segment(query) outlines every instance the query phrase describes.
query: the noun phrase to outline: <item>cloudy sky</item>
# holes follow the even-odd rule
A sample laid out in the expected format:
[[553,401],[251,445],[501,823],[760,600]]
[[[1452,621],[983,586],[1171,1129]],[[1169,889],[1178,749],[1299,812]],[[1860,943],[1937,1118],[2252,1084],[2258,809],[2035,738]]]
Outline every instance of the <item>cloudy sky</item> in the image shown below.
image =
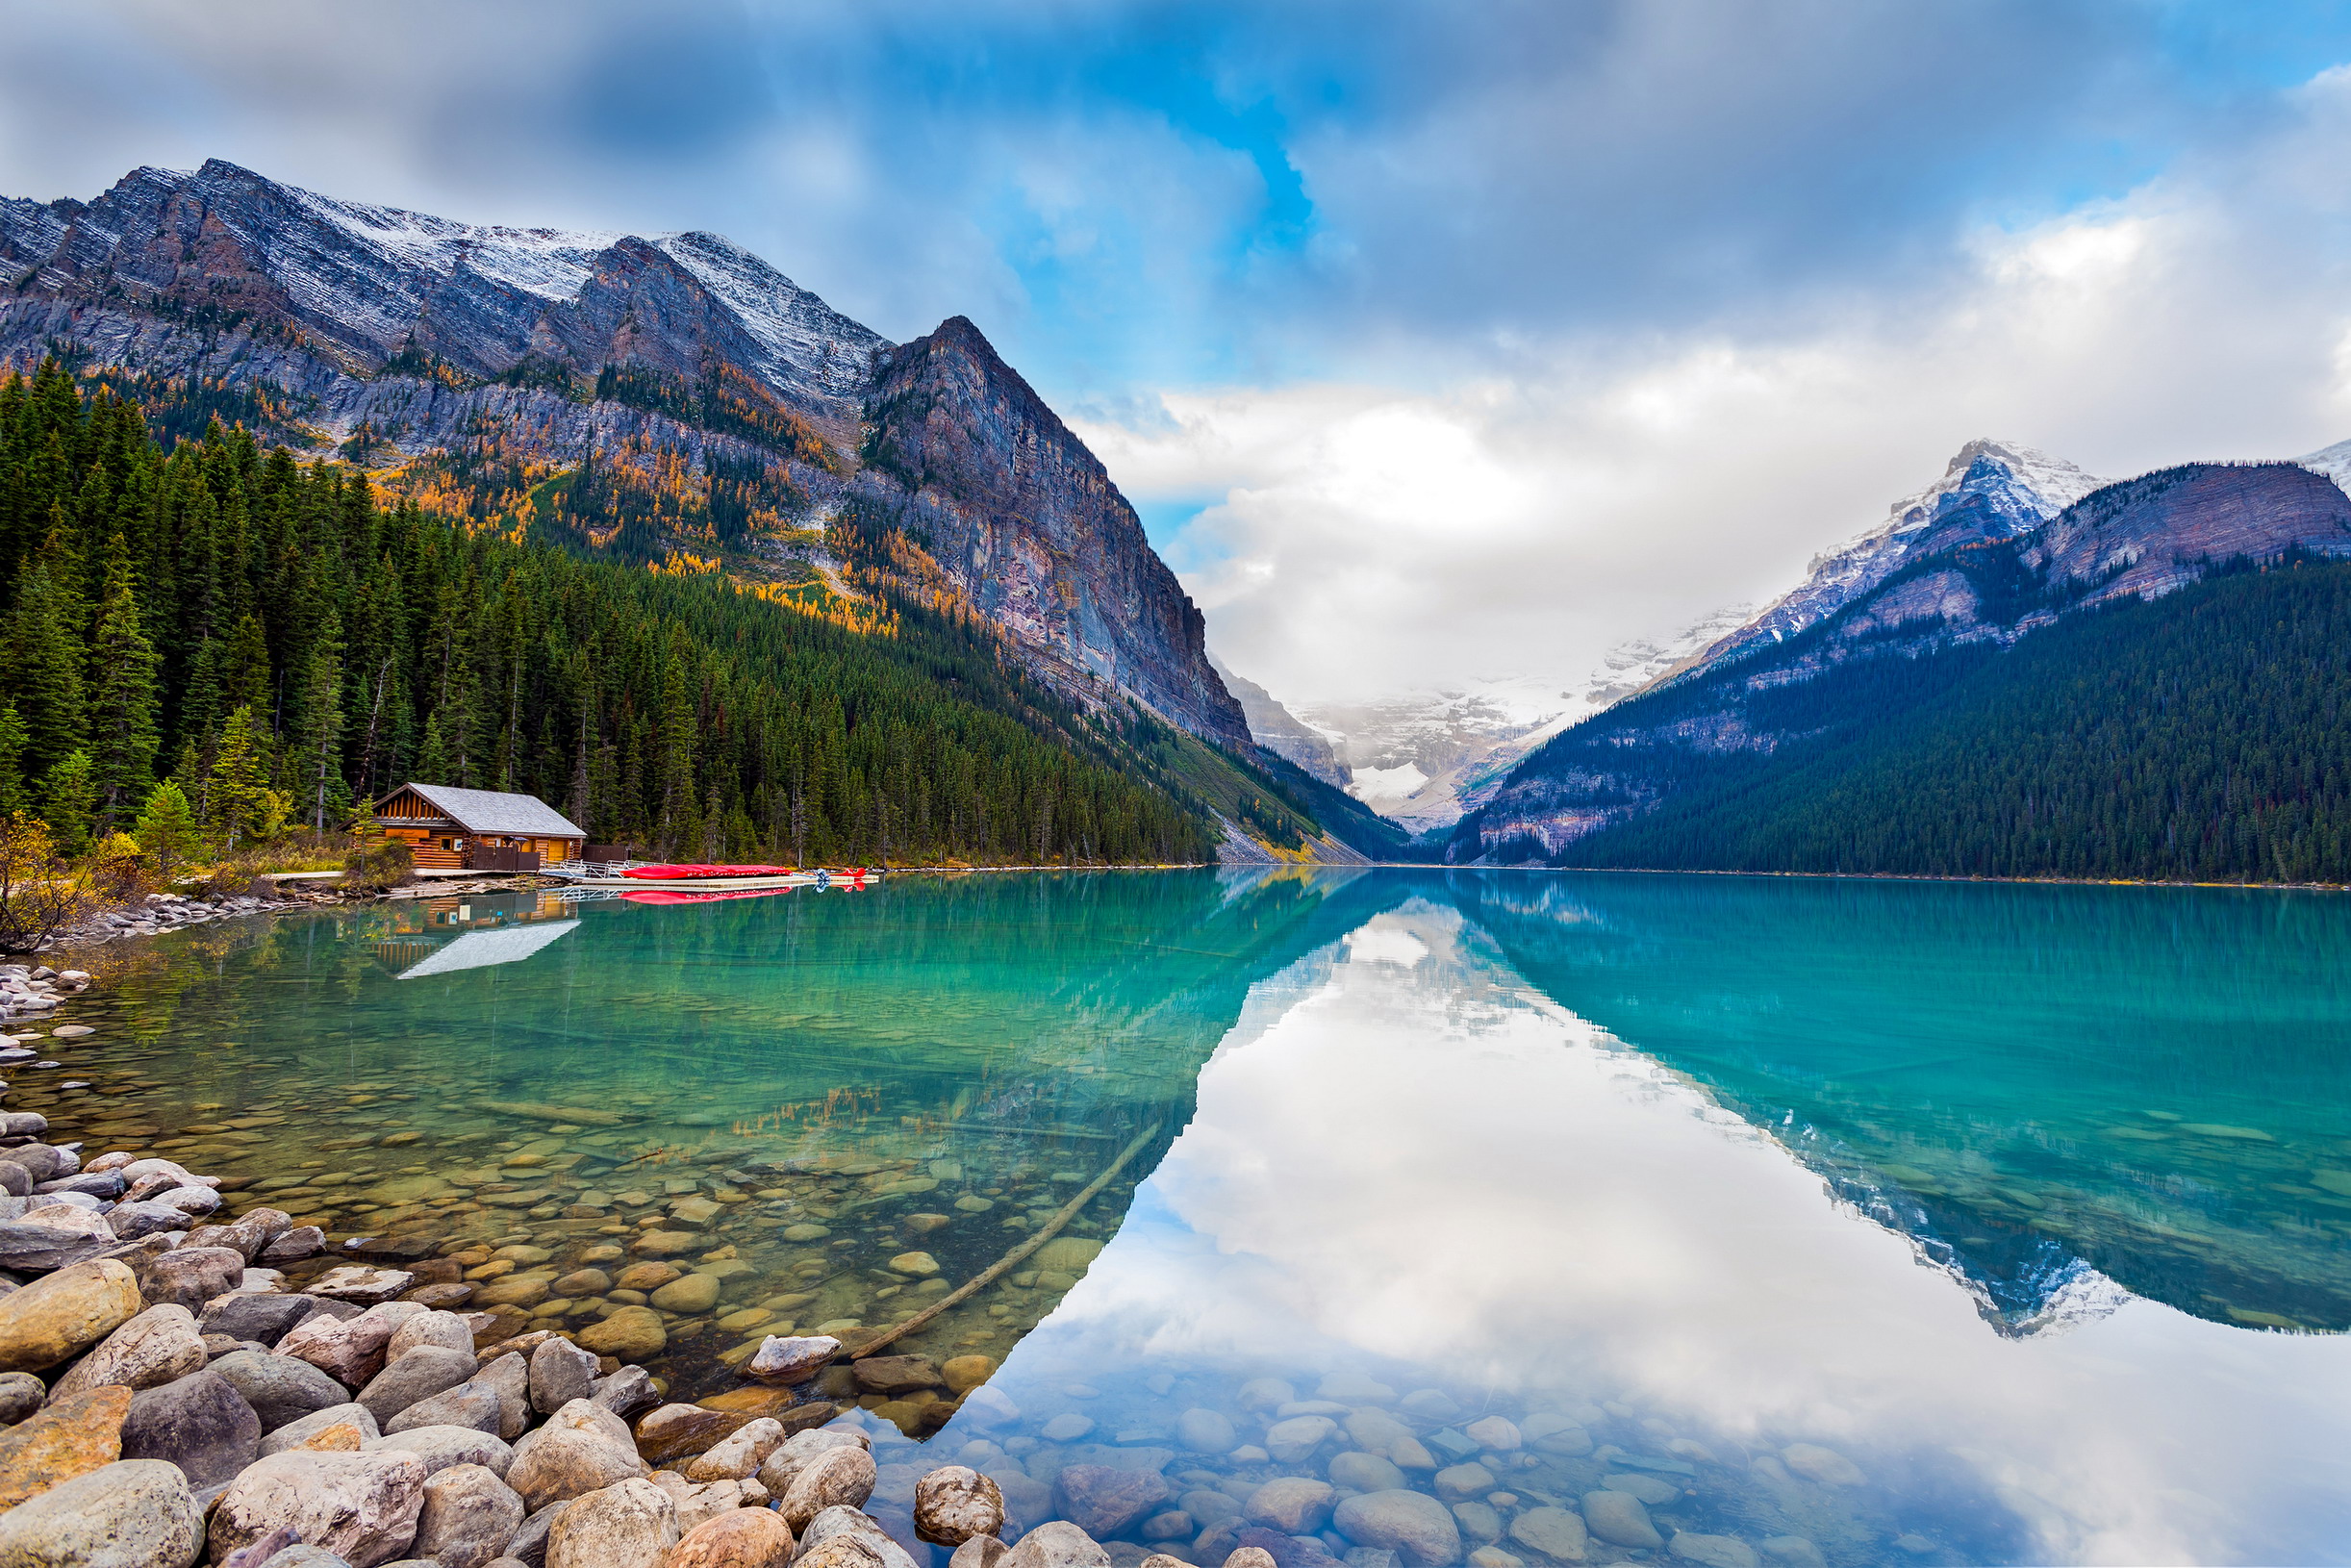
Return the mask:
[[893,339],[969,314],[1099,449],[1201,604],[1226,661],[1300,703],[1508,675],[1571,681],[1614,645],[1788,586],[1813,553],[1872,523],[1978,434],[2029,443],[2112,476],[2191,457],[2291,455],[2351,435],[2351,8],[2181,0],[1448,0],[779,4],[410,3],[0,4],[0,192],[91,196],[131,166],[223,157],[305,187],[475,220],[727,233]]

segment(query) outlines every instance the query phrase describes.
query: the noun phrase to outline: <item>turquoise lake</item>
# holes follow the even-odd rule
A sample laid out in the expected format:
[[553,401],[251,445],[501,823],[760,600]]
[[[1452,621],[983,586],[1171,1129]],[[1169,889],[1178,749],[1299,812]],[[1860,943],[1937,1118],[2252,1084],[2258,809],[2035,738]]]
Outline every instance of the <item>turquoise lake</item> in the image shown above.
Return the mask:
[[[2337,1563],[2351,1554],[2351,899],[2294,893],[1557,873],[1280,871],[894,876],[876,888],[670,904],[502,894],[225,923],[91,957],[106,984],[61,1018],[97,1032],[38,1043],[62,1066],[13,1073],[11,1100],[102,1147],[160,1147],[373,1258],[468,1285],[515,1328],[657,1311],[673,1398],[726,1400],[739,1359],[771,1331],[867,1336],[912,1318],[1044,1228],[1054,1238],[998,1280],[889,1347],[986,1375],[979,1386],[872,1391],[840,1370],[817,1391],[877,1434],[877,1515],[897,1526],[923,1467],[962,1461],[996,1476],[1024,1526],[1066,1508],[1060,1471],[1080,1462],[1155,1473],[1165,1495],[1108,1533],[1123,1564],[1151,1549],[1220,1564],[1262,1482],[1285,1475],[1435,1493],[1479,1568],[1562,1563]],[[1325,1508],[1286,1522],[1283,1568],[1388,1567]]]

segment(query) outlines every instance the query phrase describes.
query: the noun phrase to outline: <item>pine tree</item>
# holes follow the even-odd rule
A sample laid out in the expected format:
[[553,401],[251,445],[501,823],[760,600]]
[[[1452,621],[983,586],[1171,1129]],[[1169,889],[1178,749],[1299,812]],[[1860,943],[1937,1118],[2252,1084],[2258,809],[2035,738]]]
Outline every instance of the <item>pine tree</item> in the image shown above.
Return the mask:
[[86,712],[82,675],[84,654],[72,622],[73,608],[44,564],[36,567],[24,582],[15,610],[9,618],[5,646],[0,652],[7,665],[0,688],[10,694],[28,735],[24,765],[28,772],[43,772],[80,746],[85,735]]
[[341,779],[340,743],[342,725],[341,697],[342,676],[341,620],[330,609],[322,621],[307,665],[300,692],[300,744],[297,782],[306,796],[305,806],[316,834],[322,838],[329,821],[341,819],[349,795]]
[[116,533],[108,544],[105,589],[100,605],[91,673],[93,725],[89,745],[97,799],[96,828],[103,834],[124,822],[150,788],[157,746],[158,663],[152,645],[144,634],[133,584],[126,542]]
[[694,772],[695,714],[693,698],[687,683],[686,653],[682,632],[672,638],[664,668],[659,713],[660,731],[658,836],[666,847],[679,844],[695,822]]
[[226,721],[210,775],[207,796],[207,826],[222,839],[224,848],[232,852],[241,844],[266,837],[272,806],[264,735],[250,706],[239,706]]
[[28,809],[30,803],[24,768],[29,737],[13,702],[0,701],[0,822],[4,822]]
[[265,718],[274,710],[274,696],[271,669],[264,628],[256,617],[248,613],[240,619],[225,648],[221,677],[221,701],[226,708],[248,707],[257,718]]
[[132,832],[162,880],[169,882],[177,869],[191,860],[202,848],[202,832],[187,797],[177,784],[167,778],[148,793]]
[[87,752],[77,748],[51,768],[43,779],[41,815],[61,854],[79,856],[89,845],[97,792],[90,758]]

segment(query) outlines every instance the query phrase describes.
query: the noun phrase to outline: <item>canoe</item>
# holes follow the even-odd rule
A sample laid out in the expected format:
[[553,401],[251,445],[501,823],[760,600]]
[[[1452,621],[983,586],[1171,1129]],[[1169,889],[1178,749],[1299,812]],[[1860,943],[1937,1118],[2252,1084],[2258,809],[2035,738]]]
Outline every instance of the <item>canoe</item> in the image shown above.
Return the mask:
[[786,876],[800,874],[796,868],[766,865],[658,864],[629,867],[619,873],[625,878],[664,883],[714,879],[737,880],[745,878]]

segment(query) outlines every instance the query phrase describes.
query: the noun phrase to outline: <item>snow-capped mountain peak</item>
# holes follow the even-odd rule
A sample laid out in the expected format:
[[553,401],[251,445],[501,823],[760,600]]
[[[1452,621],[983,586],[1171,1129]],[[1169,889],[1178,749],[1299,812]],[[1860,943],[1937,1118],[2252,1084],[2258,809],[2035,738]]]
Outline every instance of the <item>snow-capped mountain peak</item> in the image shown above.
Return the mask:
[[2107,482],[2069,463],[2018,443],[1980,438],[1963,444],[1936,482],[1894,504],[1885,519],[1811,560],[1804,581],[1704,653],[1703,664],[1801,632],[1874,588],[1910,559],[1963,543],[2010,538],[2034,528]]

